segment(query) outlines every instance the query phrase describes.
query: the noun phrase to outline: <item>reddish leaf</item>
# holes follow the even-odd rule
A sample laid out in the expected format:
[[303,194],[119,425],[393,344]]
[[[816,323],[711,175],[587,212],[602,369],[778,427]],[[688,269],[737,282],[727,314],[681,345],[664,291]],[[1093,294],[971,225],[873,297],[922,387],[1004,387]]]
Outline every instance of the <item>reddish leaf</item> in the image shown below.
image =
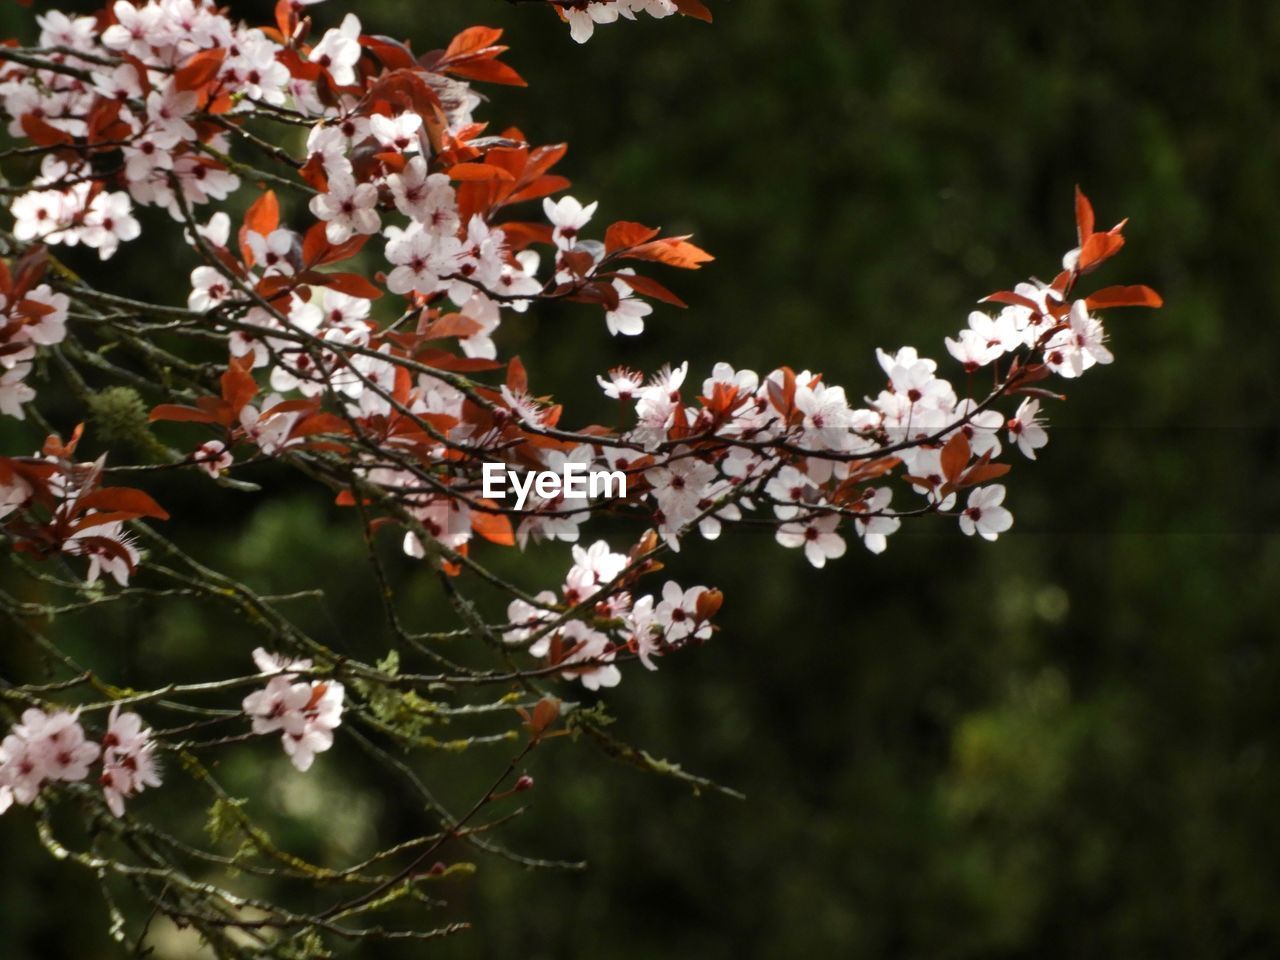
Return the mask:
[[204,86],[216,77],[227,52],[226,47],[216,47],[193,54],[174,74],[173,83],[177,91],[192,91]]
[[417,64],[412,52],[405,44],[383,36],[361,35],[360,40],[361,45],[375,55],[387,69],[391,70],[416,68]]
[[573,250],[562,253],[561,262],[575,276],[579,278],[585,277],[595,266],[595,257],[589,252],[585,250]]
[[298,9],[293,0],[278,0],[274,10],[276,23],[280,32],[282,39],[286,41],[291,38],[297,26],[298,20],[297,13]]
[[446,49],[443,60],[447,61],[465,56],[472,55],[493,45],[501,38],[503,31],[499,29],[482,26],[474,26],[464,30],[454,37]]
[[1086,297],[1086,305],[1091,309],[1134,306],[1139,307],[1160,308],[1164,303],[1158,292],[1144,285],[1133,285],[1129,286],[1113,286],[1104,288]]
[[21,117],[20,124],[25,135],[37,146],[45,147],[73,144],[73,137],[67,132],[54,127],[37,115],[29,113]]
[[527,373],[523,364],[518,356],[514,356],[508,363],[508,368],[506,380],[506,385],[513,391],[519,393],[527,392],[528,388]]
[[708,23],[712,23],[712,15],[710,11],[701,0],[675,0],[675,5],[677,9],[682,15],[701,20]]
[[[318,265],[321,260],[332,248],[327,238],[327,225],[322,222],[316,222],[307,231],[304,237],[302,248],[302,260],[305,265],[312,266]],[[282,0],[283,3],[289,0]]]
[[144,516],[164,520],[169,519],[169,514],[151,497],[143,491],[131,488],[113,487],[99,489],[77,499],[75,505],[77,512],[93,510],[114,512],[128,514],[132,516]]
[[54,312],[54,306],[36,300],[22,299],[13,306],[13,316],[20,318],[28,318],[34,320],[38,320]]
[[350,296],[374,301],[382,296],[382,291],[364,277],[354,273],[316,273],[312,272],[305,275],[307,282],[324,286]]
[[637,293],[681,308],[687,308],[687,304],[663,285],[652,279],[641,275],[625,275],[618,278]]
[[1081,246],[1076,267],[1078,273],[1086,273],[1114,255],[1123,247],[1125,240],[1122,234],[1113,232],[1106,233],[1095,233],[1087,238]]
[[476,81],[512,86],[525,87],[527,83],[516,70],[499,60],[490,58],[463,61],[448,65],[446,69],[452,74]]
[[328,192],[328,180],[321,153],[316,153],[311,156],[299,172],[303,179],[314,189],[321,193]]
[[571,182],[568,178],[557,175],[544,175],[533,180],[530,184],[515,191],[503,202],[507,204],[512,204],[545,197],[567,189],[571,186]]
[[47,436],[41,451],[43,456],[58,459],[69,459],[73,457],[75,450],[83,435],[84,429],[84,424],[79,422],[74,429],[70,440],[64,445],[59,436],[54,434]]
[[552,697],[546,696],[536,704],[532,712],[522,707],[516,707],[517,711],[524,721],[524,726],[534,739],[540,738],[560,716],[560,702]]
[[1000,291],[983,298],[978,302],[983,303],[991,302],[1024,307],[1038,314],[1042,311],[1035,301],[1011,291]]
[[286,291],[292,290],[303,278],[285,274],[271,274],[263,277],[256,285],[254,289],[261,298],[271,301]]
[[611,254],[619,250],[637,247],[652,240],[660,233],[659,229],[649,227],[639,223],[626,221],[614,222],[607,230],[605,238],[606,253]]
[[793,407],[796,388],[795,372],[786,366],[780,368],[784,378],[780,385],[772,376],[767,380],[769,396],[771,401],[776,409],[785,416],[789,416]]
[[985,483],[1005,475],[1011,470],[1011,465],[1003,463],[979,463],[970,468],[955,485],[958,488],[964,488]]
[[526,248],[535,243],[550,245],[552,241],[552,228],[549,224],[543,223],[510,222],[501,225],[509,250],[517,252]]
[[618,309],[621,297],[611,281],[600,281],[585,284],[580,290],[565,299],[575,302],[599,304],[607,311],[613,311]]
[[479,321],[456,312],[447,314],[428,324],[421,331],[422,339],[466,338],[479,331],[481,327]]
[[250,206],[244,217],[243,224],[247,230],[266,236],[278,228],[280,219],[279,203],[274,191],[268,189]]
[[[506,515],[498,513],[488,513],[478,509],[471,509],[470,516],[472,529],[482,537],[489,541],[502,546],[515,546],[515,541],[514,533],[510,519]],[[497,505],[490,501],[478,499],[477,503],[497,509]]]
[[688,241],[687,237],[675,237],[656,240],[628,250],[624,255],[629,258],[653,261],[684,269],[700,269],[701,265],[714,260],[713,256]]
[[862,482],[880,477],[892,471],[902,462],[898,457],[890,456],[875,459],[856,466],[851,465],[851,470],[847,483]]
[[1078,245],[1083,246],[1086,241],[1095,232],[1095,217],[1092,205],[1079,186],[1078,184],[1075,189],[1075,212],[1077,227]]
[[949,482],[954,483],[968,464],[971,456],[971,450],[969,441],[963,430],[958,430],[946,443],[941,452],[941,467],[945,479]]
[[329,434],[345,435],[351,433],[351,427],[346,421],[334,414],[323,412],[319,412],[301,419],[290,432],[290,437],[301,437],[324,433]]
[[162,404],[153,408],[149,415],[149,422],[165,421],[172,422],[185,422],[212,423],[217,422],[217,417],[207,411],[195,407],[173,404]]
[[41,244],[31,248],[18,259],[13,267],[13,278],[12,297],[23,297],[28,291],[42,280],[48,268],[49,256],[48,249]]
[[491,180],[514,181],[513,175],[500,167],[485,163],[469,163],[457,164],[448,169],[447,174],[452,179],[460,181],[484,181]]
[[251,360],[247,358],[238,358],[231,361],[226,372],[221,377],[222,397],[237,416],[242,408],[251,402],[258,391],[258,385],[249,371]]

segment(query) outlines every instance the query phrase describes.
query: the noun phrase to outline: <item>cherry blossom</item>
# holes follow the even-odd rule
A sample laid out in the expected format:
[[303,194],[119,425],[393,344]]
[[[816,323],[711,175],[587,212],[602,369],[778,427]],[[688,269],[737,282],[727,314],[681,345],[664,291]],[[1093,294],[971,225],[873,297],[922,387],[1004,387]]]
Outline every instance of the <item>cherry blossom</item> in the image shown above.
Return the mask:
[[566,196],[555,202],[548,198],[543,201],[544,213],[553,226],[553,241],[561,250],[568,250],[573,248],[582,229],[591,219],[598,207],[598,202],[592,202],[584,207],[573,196]]
[[698,600],[707,593],[707,588],[699,586],[683,589],[673,581],[667,581],[661,593],[662,599],[654,606],[653,621],[664,630],[666,642],[676,644],[692,639],[708,639],[713,631],[710,622],[701,616],[698,609]]
[[361,55],[360,37],[361,25],[359,18],[353,13],[345,16],[339,28],[327,30],[311,51],[308,58],[328,71],[335,83],[341,86],[348,86],[355,82],[355,67]]
[[121,713],[117,704],[110,712],[107,732],[102,741],[102,753],[103,769],[100,780],[108,807],[116,817],[123,816],[126,800],[148,788],[161,786],[162,781],[154,753],[156,745],[151,730],[143,725],[140,716],[131,712]]
[[847,548],[846,542],[836,531],[839,524],[839,517],[835,515],[826,515],[784,524],[777,529],[776,540],[780,545],[790,548],[803,547],[806,558],[815,568],[822,568],[828,560],[843,556]]
[[975,532],[984,539],[991,541],[996,540],[1000,534],[1010,529],[1013,523],[1013,515],[1002,506],[1007,489],[1000,483],[974,490],[969,496],[966,507],[959,517],[960,528],[965,535],[972,536]]
[[622,279],[618,278],[613,280],[613,285],[619,296],[619,305],[614,309],[606,312],[606,325],[611,335],[621,334],[629,336],[639,336],[644,330],[644,318],[652,313],[653,307],[644,300],[632,297],[632,288]]
[[234,456],[223,441],[217,440],[209,440],[196,449],[193,457],[210,476],[216,478],[229,469],[234,462]]
[[310,661],[284,659],[259,648],[253,652],[255,661],[263,673],[270,676],[266,687],[245,697],[242,704],[245,714],[251,718],[253,733],[263,735],[280,732],[283,748],[296,768],[303,773],[310,768],[316,755],[329,749],[333,743],[333,732],[341,723],[345,692],[342,684],[333,680],[298,681],[295,671],[311,669]]
[[140,554],[121,521],[112,521],[84,529],[71,535],[63,543],[63,551],[71,556],[88,556],[89,562],[86,583],[94,585],[103,574],[111,577],[121,586],[127,586],[132,572],[140,562]]
[[328,192],[314,196],[310,202],[311,213],[327,224],[326,230],[329,241],[335,244],[344,242],[356,234],[369,235],[377,232],[381,222],[377,211],[378,197],[377,188],[372,184],[356,182],[349,174],[339,173],[329,179]]
[[45,782],[56,781],[73,783],[86,780],[91,766],[101,753],[98,745],[87,740],[76,712],[59,710],[48,713],[36,708],[28,708],[0,745],[0,813],[14,801],[25,806],[33,803]]
[[890,509],[893,492],[889,487],[869,489],[855,508],[872,516],[855,518],[854,525],[866,548],[874,554],[882,553],[887,547],[887,537],[898,531],[902,522],[900,518],[890,515],[881,515]]
[[1048,435],[1043,422],[1039,417],[1040,402],[1038,398],[1028,397],[1023,400],[1014,415],[1007,422],[1007,428],[1010,441],[1015,442],[1022,453],[1031,460],[1036,459],[1035,451],[1047,445]]
[[1089,315],[1085,301],[1078,300],[1073,303],[1069,313],[1069,327],[1052,337],[1045,348],[1045,356],[1047,365],[1064,378],[1076,378],[1095,364],[1110,364],[1115,357],[1104,344],[1105,334],[1101,322]]
[[400,153],[416,152],[418,148],[418,133],[422,126],[422,117],[413,113],[405,113],[394,117],[379,115],[372,116],[369,121],[370,134],[385,148]]
[[615,23],[620,16],[634,21],[637,13],[646,13],[654,18],[661,19],[676,13],[678,8],[673,0],[591,0],[585,3],[563,7],[561,12],[570,26],[571,36],[577,43],[584,43],[592,37],[596,25]]

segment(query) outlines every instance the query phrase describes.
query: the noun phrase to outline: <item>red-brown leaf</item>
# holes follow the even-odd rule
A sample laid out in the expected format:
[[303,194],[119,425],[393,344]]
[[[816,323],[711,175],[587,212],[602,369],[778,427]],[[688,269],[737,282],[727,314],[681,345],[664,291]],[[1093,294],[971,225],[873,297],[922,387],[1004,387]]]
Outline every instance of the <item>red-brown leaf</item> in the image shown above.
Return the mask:
[[[489,513],[479,509],[471,509],[470,516],[472,529],[482,537],[496,544],[504,546],[515,546],[515,541],[514,533],[510,519],[506,515],[498,513]],[[478,500],[477,503],[496,509],[497,505],[487,500]]]
[[150,410],[149,421],[212,423],[217,422],[217,417],[205,410],[189,406],[173,404],[161,404]]
[[710,11],[701,0],[675,0],[675,5],[677,9],[682,15],[701,20],[708,23],[714,22]]
[[76,511],[83,512],[92,509],[104,512],[124,513],[133,516],[144,516],[162,520],[169,520],[169,514],[147,493],[133,488],[114,487],[98,489],[76,500]]
[[660,283],[648,277],[637,275],[627,275],[618,277],[634,291],[639,294],[682,308],[687,308],[687,304],[675,294]]
[[37,146],[46,147],[72,144],[73,137],[65,131],[54,127],[39,116],[30,113],[22,116],[20,120],[20,124],[25,135]]
[[216,76],[228,51],[223,46],[210,49],[201,51],[193,55],[174,74],[174,89],[181,91],[190,91],[198,89],[213,80]]
[[1144,285],[1132,285],[1128,286],[1112,286],[1104,288],[1086,297],[1086,305],[1091,309],[1119,307],[1139,307],[1158,308],[1163,305],[1163,300],[1157,292]]
[[1077,262],[1077,272],[1086,273],[1114,255],[1124,246],[1125,239],[1121,233],[1095,233],[1088,237],[1082,244]]
[[493,45],[501,38],[503,31],[499,29],[482,26],[473,26],[462,31],[453,38],[446,49],[443,60],[447,61],[456,58],[471,55]]
[[512,86],[525,87],[527,83],[519,73],[508,65],[496,59],[487,58],[468,60],[448,65],[447,69],[449,73],[472,80]]
[[258,385],[249,371],[250,359],[238,358],[231,361],[226,372],[221,377],[222,397],[236,414],[255,397],[258,391]]
[[985,483],[1003,476],[1011,470],[1011,465],[1004,463],[979,463],[970,468],[955,484],[957,488],[965,488]]
[[506,385],[513,391],[519,393],[527,392],[528,388],[527,372],[519,356],[514,356],[508,363],[508,368],[506,380]]
[[941,466],[945,479],[949,482],[955,482],[968,464],[971,456],[971,450],[969,440],[963,431],[959,430],[947,441],[941,452]]
[[361,275],[353,273],[313,273],[306,274],[309,282],[324,286],[350,296],[362,299],[374,300],[382,297],[382,291]]
[[243,223],[245,228],[250,231],[255,232],[265,237],[278,228],[280,219],[279,203],[274,191],[268,189],[250,206],[245,215]]
[[1091,203],[1078,185],[1075,189],[1075,211],[1077,227],[1078,245],[1082,246],[1089,237],[1095,232],[1095,216]]
[[703,263],[712,262],[715,258],[704,250],[688,241],[687,237],[675,237],[656,240],[628,250],[623,256],[629,258],[653,261],[684,269],[700,269]]
[[454,165],[447,171],[449,178],[460,181],[483,181],[492,180],[513,181],[514,179],[508,171],[492,164],[468,162]]
[[606,253],[611,254],[619,250],[636,247],[646,243],[658,236],[660,230],[639,223],[626,221],[614,222],[607,230],[605,238]]

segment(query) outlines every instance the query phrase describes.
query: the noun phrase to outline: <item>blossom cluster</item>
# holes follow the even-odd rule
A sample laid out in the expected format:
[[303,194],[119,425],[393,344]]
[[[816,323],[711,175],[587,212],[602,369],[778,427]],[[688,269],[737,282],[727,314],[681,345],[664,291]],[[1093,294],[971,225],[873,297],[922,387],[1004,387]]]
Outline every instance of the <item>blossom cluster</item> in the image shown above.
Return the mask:
[[36,283],[40,272],[35,269],[19,269],[15,278],[6,268],[0,267],[0,414],[24,420],[24,406],[36,397],[35,390],[28,381],[39,346],[51,346],[62,342],[66,335],[66,324],[70,302],[66,295],[55,291],[46,283]]
[[[616,686],[622,678],[615,661],[624,656],[637,658],[648,670],[657,670],[654,657],[712,637],[712,619],[724,600],[719,591],[700,586],[684,589],[672,580],[665,583],[659,599],[650,594],[635,599],[624,587],[631,578],[635,558],[612,551],[603,539],[588,547],[572,546],[573,562],[558,595],[550,590],[540,592],[532,602],[518,598],[510,602],[507,613],[512,626],[503,635],[509,644],[526,648],[530,655],[543,659],[550,667],[559,667],[565,680],[577,679],[589,690]],[[566,618],[565,611],[585,610],[586,618]]]
[[[402,528],[403,551],[459,573],[476,539],[523,548],[543,540],[578,544],[584,523],[604,511],[639,518],[673,552],[692,530],[715,540],[726,525],[756,523],[817,568],[844,554],[851,535],[879,554],[908,517],[952,515],[964,534],[994,540],[1011,528],[1001,457],[1013,447],[1032,460],[1049,439],[1041,404],[1058,396],[1042,383],[1112,362],[1100,309],[1160,303],[1146,287],[1111,287],[1082,296],[1076,284],[1121,249],[1123,224],[1099,232],[1087,199],[1077,196],[1077,244],[1052,282],[1026,282],[991,296],[944,345],[964,376],[963,386],[911,345],[877,352],[882,384],[859,402],[814,371],[779,367],[766,374],[717,363],[692,395],[687,362],[647,377],[620,367],[596,379],[630,426],[565,428],[562,407],[532,391],[523,363],[497,359],[502,319],[545,301],[571,301],[601,309],[610,335],[640,335],[656,301],[683,306],[676,294],[635,268],[648,262],[694,270],[712,258],[686,238],[624,220],[605,226],[602,240],[587,236],[600,205],[581,202],[555,172],[565,146],[533,146],[516,127],[494,135],[474,116],[481,103],[473,82],[524,83],[502,59],[501,31],[476,26],[456,36],[444,50],[416,57],[407,45],[366,34],[355,13],[313,39],[304,6],[281,4],[273,27],[250,27],[198,0],[119,1],[97,18],[42,15],[42,63],[15,62],[0,77],[12,131],[48,151],[39,178],[13,202],[16,238],[31,245],[85,243],[109,257],[130,234],[128,203],[161,205],[180,222],[196,257],[184,325],[225,337],[228,361],[216,394],[153,407],[150,419],[204,425],[187,461],[217,479],[248,458],[288,458],[329,473],[340,501]],[[37,459],[0,468],[0,507],[21,550],[89,556],[89,581],[104,573],[124,585],[140,559],[122,524],[164,512],[140,492],[97,489],[102,467],[41,473]],[[644,620],[675,600],[630,599],[630,583],[601,582],[598,595],[562,596],[511,618],[542,624],[530,652],[558,663],[592,662],[583,682],[615,683],[618,650],[643,660],[686,639],[671,622]],[[70,302],[32,259],[2,276],[7,314],[0,409],[21,415],[34,350],[64,337]],[[261,732],[284,731],[286,749],[303,765],[328,744],[341,709],[341,686],[303,683],[283,667],[249,708]],[[482,496],[485,463],[501,463],[510,473],[601,469],[625,475],[627,496],[605,502],[564,488],[509,509]],[[246,147],[285,167],[308,201],[293,212],[269,189],[260,190],[236,231],[223,210],[198,220],[194,209],[237,188],[231,147]],[[692,3],[618,1],[557,4],[577,32],[620,16],[698,12]],[[300,157],[245,130],[245,120],[267,117],[308,131]],[[396,319],[388,322],[373,307],[394,297]],[[355,257],[372,253],[375,270],[351,267]],[[107,222],[90,212],[113,197]],[[605,570],[618,556],[595,544]],[[500,384],[482,377],[506,367]]]
[[593,36],[596,26],[616,23],[619,19],[636,20],[638,14],[647,14],[654,19],[662,19],[678,13],[708,22],[712,20],[711,12],[701,0],[515,0],[515,2],[544,2],[552,6],[569,26],[572,38],[579,43],[585,43]]
[[635,20],[637,13],[646,13],[655,18],[661,19],[676,13],[678,9],[674,0],[587,0],[587,2],[567,4],[560,8],[570,27],[572,39],[579,43],[584,43],[592,37],[596,25],[614,23],[620,18]]
[[[255,872],[364,884],[363,893],[309,916],[257,901],[245,927],[242,896],[192,878],[150,825],[145,873],[166,881],[134,885],[155,909],[235,953],[240,932],[278,931],[310,956],[320,931],[398,938],[404,932],[346,922],[410,894],[438,846],[490,828],[475,815],[533,782],[498,789],[557,722],[598,734],[602,716],[534,690],[541,678],[612,689],[635,660],[646,668],[714,637],[721,591],[668,580],[649,593],[640,584],[689,538],[758,528],[816,568],[844,555],[853,537],[877,555],[909,519],[941,515],[966,535],[995,541],[1014,525],[1003,481],[1015,452],[1033,461],[1049,441],[1045,413],[1056,384],[1113,361],[1102,316],[1109,308],[1161,305],[1146,286],[1083,290],[1083,280],[1124,246],[1123,225],[1098,231],[1088,199],[1076,192],[1076,245],[1049,282],[1029,281],[984,298],[934,360],[911,345],[881,351],[869,390],[855,393],[810,369],[666,366],[650,375],[619,367],[596,377],[605,411],[574,420],[505,349],[529,312],[588,309],[605,322],[594,336],[641,336],[660,305],[686,305],[648,272],[656,265],[692,271],[713,258],[689,239],[629,220],[610,221],[559,173],[565,144],[537,145],[519,127],[486,124],[478,84],[523,85],[495,28],[474,26],[429,52],[368,32],[354,12],[326,31],[311,22],[316,0],[279,0],[272,23],[247,25],[210,0],[112,0],[94,17],[41,12],[39,45],[0,44],[0,110],[26,171],[5,188],[9,218],[0,228],[0,417],[61,422],[65,410],[41,403],[37,383],[84,401],[97,458],[76,455],[84,425],[28,454],[0,456],[0,540],[20,560],[74,561],[83,578],[44,577],[67,604],[0,599],[2,612],[23,623],[121,598],[226,603],[296,659],[255,649],[256,674],[129,695],[112,707],[100,742],[89,739],[79,717],[107,705],[53,709],[43,697],[89,684],[110,690],[67,655],[72,680],[4,689],[4,700],[29,708],[0,744],[0,808],[38,803],[96,774],[105,804],[117,817],[140,791],[160,786],[159,749],[181,752],[184,770],[215,790],[209,836],[239,804],[195,758],[200,751],[275,735],[299,772],[332,747],[345,716],[403,746],[439,744],[424,727],[511,713],[524,718],[528,745],[469,814],[438,809],[442,833],[397,844],[343,871],[313,868],[232,813],[247,842],[232,859],[179,841],[171,849],[212,866],[263,854]],[[281,600],[211,570],[141,521],[169,518],[146,491],[109,482],[122,474],[144,485],[177,471],[246,496],[259,488],[251,470],[268,461],[317,481],[361,525],[396,646],[377,663],[327,650],[277,608]],[[124,252],[145,225],[157,245],[172,240],[188,283],[183,306],[149,303],[136,291],[97,289],[75,272],[86,247],[104,261]],[[463,629],[411,632],[399,612],[379,539],[390,534],[441,583]],[[710,19],[701,0],[543,0],[582,42],[603,22],[677,14]],[[527,549],[544,541],[567,545],[572,562],[557,590],[524,589],[487,565],[494,548]],[[499,651],[501,669],[465,667],[429,646],[464,634]],[[120,707],[146,701],[200,718],[156,733]],[[625,553],[588,534],[602,515],[636,531]],[[471,580],[502,592],[506,619],[463,594]],[[600,471],[623,482],[595,487],[534,481]],[[360,735],[371,759],[402,775],[403,762]],[[428,656],[436,673],[401,672],[400,657]],[[496,470],[521,494],[504,499],[484,482]],[[181,702],[226,693],[240,709]],[[644,750],[609,748],[659,770]],[[507,739],[486,730],[449,746]],[[659,772],[703,785],[670,763]],[[204,738],[230,721],[248,729]],[[129,447],[143,462],[118,462]]]
[[109,809],[117,816],[123,816],[125,800],[147,789],[162,784],[154,753],[155,745],[150,729],[144,726],[139,715],[114,707],[110,714],[106,732],[100,745],[87,739],[77,711],[27,709],[0,744],[0,814],[15,802],[24,806],[32,804],[47,783],[78,783],[87,780],[92,766],[101,759],[100,786]]
[[164,519],[168,514],[144,492],[129,488],[100,486],[105,458],[84,464],[71,460],[77,440],[63,446],[52,437],[39,454],[29,458],[0,458],[0,529],[14,540],[14,549],[41,557],[59,555],[87,558],[86,583],[92,585],[105,575],[125,587],[142,557],[125,525],[128,520],[146,516]]
[[[88,779],[93,764],[101,762],[98,780],[108,807],[117,816],[123,816],[126,800],[162,782],[155,754],[157,744],[152,731],[135,712],[122,712],[118,705],[112,707],[101,743],[88,740],[77,711],[27,709],[0,744],[0,814],[14,804],[31,805],[49,783],[79,783]],[[280,733],[284,749],[298,771],[310,769],[316,755],[329,749],[342,718],[344,689],[337,681],[298,681],[297,672],[311,670],[311,661],[277,658],[259,647],[252,655],[263,675],[269,677],[266,687],[245,697],[242,706],[255,734]]]
[[269,677],[266,687],[245,697],[242,704],[245,714],[251,718],[253,733],[263,735],[279,732],[284,750],[296,768],[304,772],[311,767],[316,754],[327,751],[333,745],[333,732],[341,723],[344,693],[343,684],[332,680],[299,681],[296,672],[310,670],[313,664],[308,660],[289,660],[275,656],[258,647],[252,654],[262,674]]

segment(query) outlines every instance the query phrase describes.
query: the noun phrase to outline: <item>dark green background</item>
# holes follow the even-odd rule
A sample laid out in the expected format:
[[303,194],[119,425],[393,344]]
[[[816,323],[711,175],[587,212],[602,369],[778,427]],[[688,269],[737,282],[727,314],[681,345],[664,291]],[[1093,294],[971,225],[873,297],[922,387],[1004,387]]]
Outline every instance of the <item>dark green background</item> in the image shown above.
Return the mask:
[[[698,380],[715,359],[765,369],[782,363],[821,370],[856,396],[879,389],[873,348],[914,344],[937,357],[977,297],[1034,273],[1048,278],[1072,240],[1071,187],[1082,183],[1106,224],[1128,215],[1130,244],[1100,282],[1151,282],[1169,301],[1162,312],[1117,312],[1108,319],[1117,363],[1093,372],[1050,412],[1053,439],[1036,464],[1018,462],[1009,483],[1015,530],[994,546],[962,539],[951,520],[926,520],[897,535],[880,559],[858,548],[820,573],[756,532],[689,544],[671,568],[681,580],[715,582],[727,593],[719,637],[696,655],[666,660],[654,676],[634,668],[607,700],[621,734],[749,794],[746,803],[701,797],[560,742],[534,759],[534,808],[507,836],[523,851],[590,859],[587,874],[524,873],[493,859],[439,889],[451,905],[418,922],[473,919],[475,931],[432,949],[369,949],[362,957],[684,958],[773,957],[1271,957],[1280,954],[1280,794],[1276,598],[1280,585],[1276,262],[1280,249],[1280,8],[1259,2],[964,3],[746,0],[715,3],[716,25],[676,20],[605,27],[582,49],[548,11],[489,0],[360,0],[365,26],[432,48],[470,22],[503,26],[529,90],[496,90],[485,117],[519,124],[534,141],[571,141],[565,171],[581,200],[602,199],[602,214],[692,231],[720,259],[699,274],[666,277],[694,308],[659,308],[639,342],[609,339],[596,310],[556,310],[504,325],[499,348],[524,355],[536,389],[565,399],[576,424],[607,415],[592,378],[613,364],[689,359]],[[300,611],[301,622],[335,644],[373,655],[384,647],[352,519],[281,477],[267,503],[181,484],[165,490],[182,542],[269,590],[322,584],[331,595],[324,612]],[[42,857],[25,812],[0,819],[0,955],[17,960],[114,957],[100,942],[105,915],[83,877]],[[269,749],[255,755],[283,783],[259,808],[284,838],[323,857],[425,827],[393,784],[373,780],[341,745],[300,785]],[[257,637],[197,609],[178,607],[65,625],[66,640],[136,681],[239,671]],[[138,244],[112,261],[137,294],[180,300],[190,262]],[[462,803],[507,755],[499,750],[419,764],[441,793]],[[450,625],[432,581],[404,562],[396,571],[421,622]],[[539,584],[564,556],[557,546],[531,551],[523,574]],[[323,22],[337,22],[337,2],[314,9]],[[25,15],[1,11],[5,34]],[[227,772],[247,783],[262,767]]]

